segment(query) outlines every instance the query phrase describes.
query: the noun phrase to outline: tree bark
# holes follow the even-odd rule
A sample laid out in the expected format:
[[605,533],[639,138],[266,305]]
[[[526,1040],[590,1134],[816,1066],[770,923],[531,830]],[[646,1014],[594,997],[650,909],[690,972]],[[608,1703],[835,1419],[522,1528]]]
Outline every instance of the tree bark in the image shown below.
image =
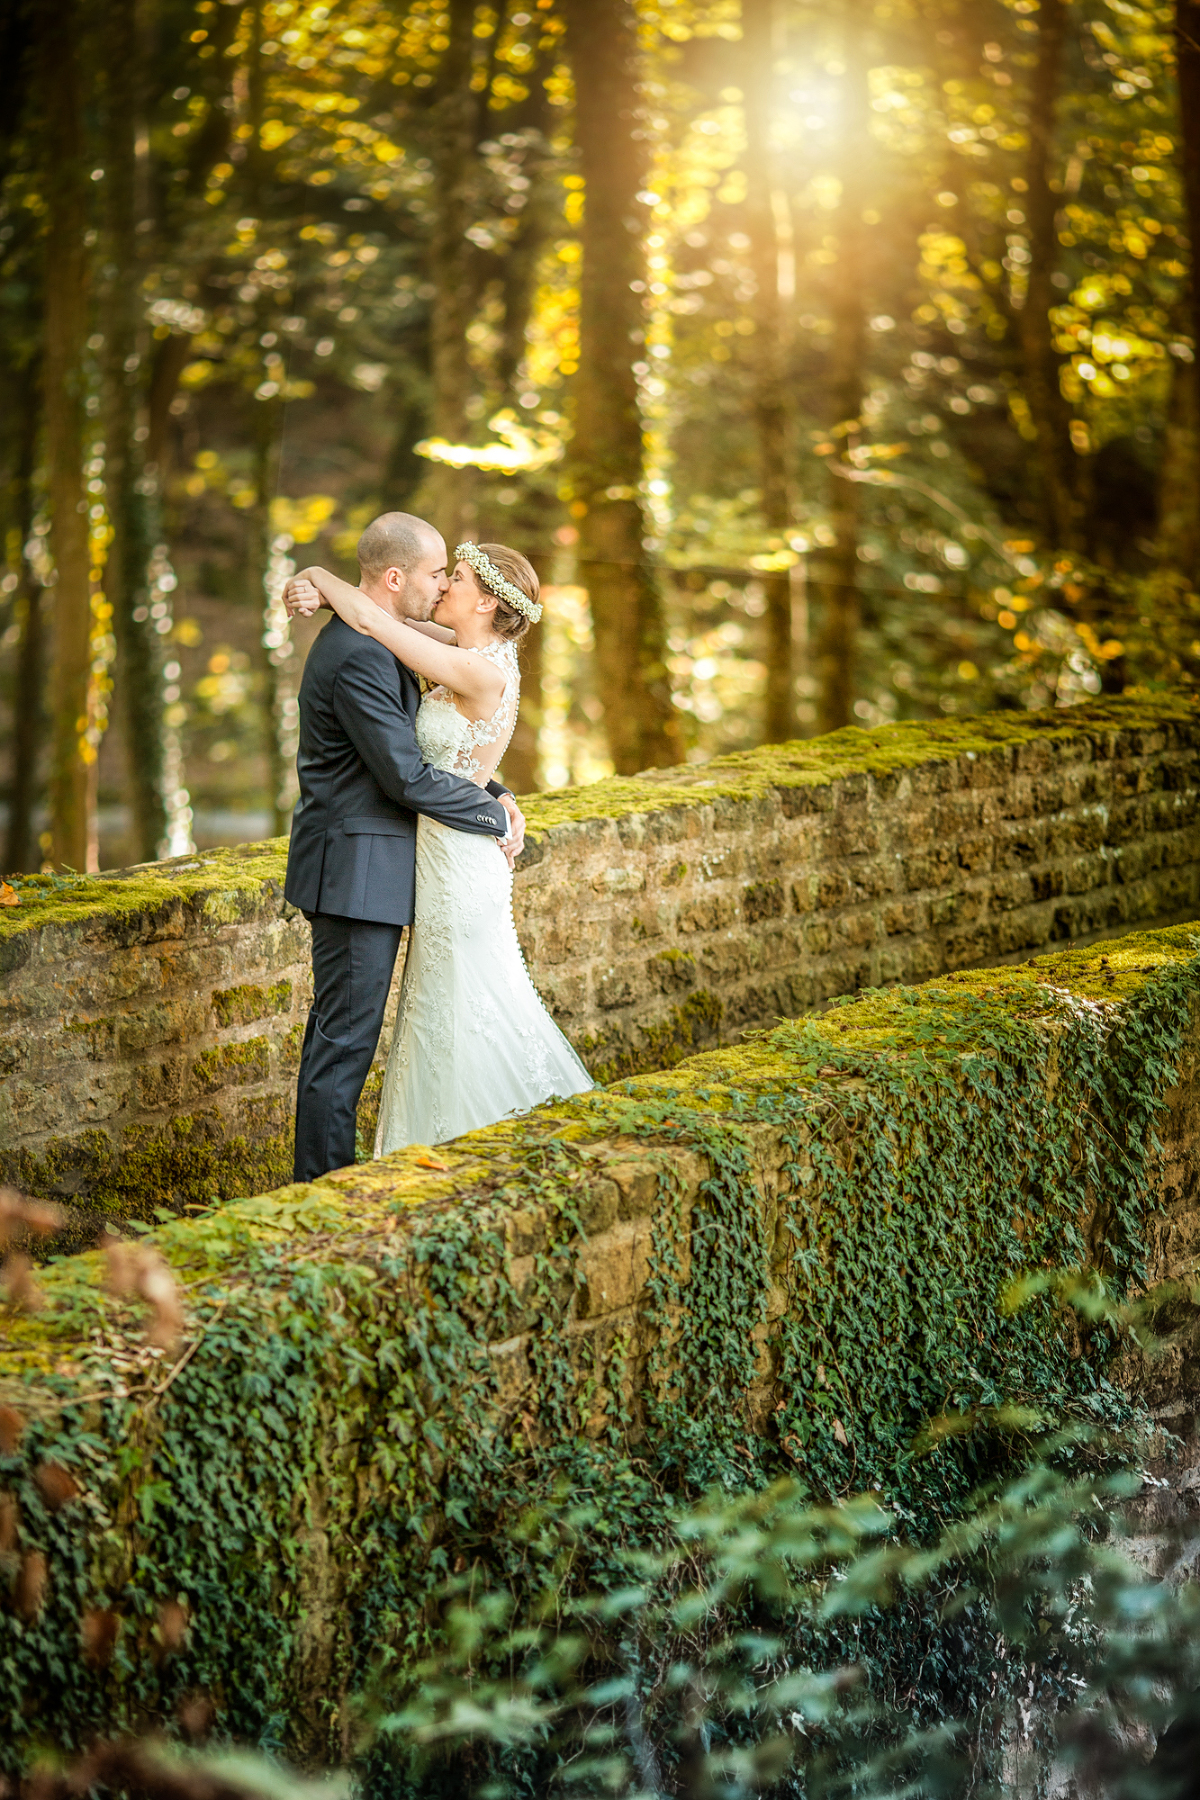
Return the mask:
[[[779,246],[770,137],[775,59],[778,53],[779,17],[777,0],[742,0],[742,30],[746,69],[744,81],[746,145],[747,224],[756,289],[754,308],[754,413],[757,438],[762,517],[767,531],[783,548],[791,521],[789,482],[790,425],[784,318],[779,279]],[[781,742],[795,736],[791,582],[787,570],[765,574],[767,659],[764,718],[764,741]]]
[[274,535],[270,517],[273,480],[277,471],[282,408],[279,400],[252,401],[255,411],[253,420],[255,503],[249,514],[250,535],[248,569],[253,588],[251,598],[262,616],[259,643],[261,681],[261,715],[273,836],[284,836],[288,832],[292,805],[289,702],[295,700],[287,664],[294,654],[286,619],[272,586]]
[[815,659],[818,684],[818,729],[826,733],[853,722],[860,609],[858,574],[859,487],[849,476],[855,471],[848,457],[859,436],[865,387],[864,372],[866,322],[867,240],[863,211],[866,200],[871,116],[864,34],[866,23],[863,0],[847,0],[843,59],[845,66],[839,132],[840,203],[834,222],[837,238],[837,260],[833,277],[829,397],[831,434],[834,446],[829,458],[829,504],[834,543],[811,567],[821,606],[821,621]]
[[637,197],[645,178],[644,154],[638,128],[635,17],[631,0],[565,0],[567,50],[575,73],[576,137],[585,187],[580,294],[580,370],[577,380],[572,476],[580,520],[579,570],[590,597],[598,685],[610,752],[618,774],[677,762],[681,755],[679,723],[668,692],[662,606],[643,543],[647,528],[639,492],[643,476],[643,435],[633,363],[645,341],[641,300],[630,284],[644,280],[644,213]]
[[[516,794],[534,793],[541,787],[539,740],[543,710],[542,681],[544,646],[544,623],[531,627],[519,644],[521,687],[518,719],[511,743],[503,759],[504,778]],[[546,580],[552,558],[544,554],[533,554],[530,559],[541,581]]]
[[[431,315],[430,358],[432,384],[431,433],[452,443],[467,442],[473,424],[467,410],[476,382],[469,360],[467,334],[479,304],[475,247],[465,235],[472,222],[477,153],[478,101],[469,84],[474,54],[475,0],[450,0],[446,32],[449,42],[439,71],[438,95],[431,110],[431,153],[436,179],[436,215],[430,246],[430,278],[439,295]],[[478,471],[434,463],[429,468],[414,504],[445,534],[451,553],[456,542],[476,532]]]
[[140,262],[138,225],[147,210],[138,163],[145,100],[137,0],[109,0],[104,11],[107,139],[108,267],[104,309],[106,368],[106,500],[112,534],[105,574],[105,589],[112,608],[119,661],[117,673],[126,756],[126,777],[137,860],[152,860],[163,854],[168,828],[164,764],[163,676],[160,640],[148,616],[147,568],[153,543],[143,446],[135,434],[142,419],[146,346],[140,303]]
[[[1190,296],[1193,362],[1185,371],[1176,366],[1176,379],[1190,378],[1190,395],[1180,397],[1180,411],[1191,432],[1189,447],[1194,467],[1197,451],[1197,432],[1200,428],[1200,0],[1176,0],[1175,18],[1177,71],[1181,132],[1181,160],[1191,267]],[[1188,548],[1191,560],[1180,565],[1189,576],[1196,576],[1200,550],[1194,538],[1195,523],[1192,519],[1193,537]],[[1166,516],[1165,498],[1160,504],[1160,515]],[[1195,489],[1190,503],[1195,504]]]
[[1052,279],[1058,263],[1057,213],[1058,198],[1049,185],[1053,164],[1058,96],[1062,79],[1065,33],[1070,0],[1043,0],[1038,15],[1038,45],[1029,104],[1029,148],[1026,172],[1030,264],[1027,291],[1017,317],[1023,365],[1023,387],[1037,436],[1035,453],[1040,479],[1045,534],[1052,547],[1083,549],[1068,408],[1062,395],[1050,313],[1056,302]]
[[44,735],[44,654],[45,620],[41,586],[33,574],[25,548],[31,534],[34,514],[34,477],[39,417],[37,367],[30,363],[15,393],[20,416],[20,435],[11,491],[11,514],[19,537],[17,605],[21,634],[17,663],[13,734],[14,773],[10,791],[10,807],[4,866],[6,872],[33,872],[42,862],[36,839],[35,812],[39,795],[39,755]]
[[1158,487],[1158,544],[1160,556],[1166,564],[1194,580],[1200,567],[1200,395],[1197,391],[1196,362],[1171,361],[1171,382]]
[[78,0],[60,0],[39,10],[44,189],[46,202],[44,352],[44,407],[48,495],[51,517],[51,545],[55,564],[51,800],[52,859],[57,866],[81,870],[98,867],[95,821],[96,742],[91,717],[91,613],[87,500],[83,472],[83,358],[88,330],[85,173],[78,52],[83,21]]

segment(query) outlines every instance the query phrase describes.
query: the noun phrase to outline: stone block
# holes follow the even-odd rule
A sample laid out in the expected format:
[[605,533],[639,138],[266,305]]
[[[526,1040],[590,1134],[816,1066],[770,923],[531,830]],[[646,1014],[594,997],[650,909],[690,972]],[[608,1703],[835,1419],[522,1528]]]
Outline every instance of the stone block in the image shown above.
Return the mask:
[[207,1094],[227,1086],[239,1086],[267,1079],[270,1073],[270,1046],[266,1037],[259,1036],[240,1042],[215,1045],[196,1058],[191,1070],[191,1088],[197,1094]]
[[993,835],[980,836],[969,836],[959,839],[957,846],[957,860],[959,868],[967,875],[976,876],[986,874],[992,867],[995,854],[995,839]]
[[696,958],[692,953],[673,948],[656,953],[649,965],[649,972],[660,993],[677,995],[694,987],[697,979]]
[[645,872],[636,868],[604,868],[592,878],[591,885],[594,891],[606,897],[623,896],[641,892],[645,886]]
[[608,1231],[588,1241],[580,1248],[578,1264],[581,1283],[576,1302],[578,1318],[588,1320],[597,1319],[621,1309],[634,1306],[641,1297],[649,1272],[653,1223],[647,1218],[634,1218],[621,1221]]
[[1043,821],[1031,821],[1018,824],[1004,824],[999,827],[995,841],[995,867],[1002,871],[1018,868],[1026,868],[1043,860],[1048,853],[1048,828]]
[[599,976],[596,983],[596,1002],[602,1010],[608,1011],[631,1004],[653,989],[654,984],[648,977],[646,963],[637,964],[627,963],[619,968],[611,968]]
[[929,904],[915,898],[889,902],[882,910],[882,921],[884,930],[889,936],[925,931],[929,921]]
[[1200,831],[1193,826],[1177,832],[1163,833],[1156,839],[1152,838],[1145,840],[1160,849],[1162,865],[1174,867],[1200,863]]
[[842,907],[852,899],[852,885],[848,874],[842,866],[821,871],[817,874],[815,904],[821,910],[829,910]]
[[659,1187],[659,1169],[650,1162],[611,1161],[604,1164],[606,1178],[614,1184],[618,1193],[618,1213],[621,1220],[627,1221],[649,1215],[657,1206]]
[[947,845],[940,849],[905,857],[902,864],[905,887],[910,891],[924,891],[947,887],[951,883],[954,867],[953,853]]
[[983,964],[1003,953],[998,946],[1000,934],[998,922],[990,919],[964,929],[954,929],[947,932],[942,940],[946,967],[953,970]]
[[210,999],[216,1025],[220,1027],[247,1025],[265,1017],[272,1017],[288,1012],[291,1008],[293,997],[293,984],[285,978],[266,987],[247,982],[228,989],[214,991]]
[[830,920],[817,920],[805,925],[802,934],[803,949],[807,955],[822,955],[828,952],[832,947],[834,936],[834,926]]
[[1068,859],[1063,868],[1064,886],[1067,894],[1080,894],[1089,892],[1094,888],[1108,884],[1110,876],[1107,862],[1094,855],[1084,855]]
[[138,1108],[145,1111],[162,1111],[181,1104],[188,1091],[188,1060],[183,1055],[160,1062],[147,1062],[137,1068],[135,1074]]
[[753,925],[765,920],[781,917],[785,909],[785,894],[781,883],[777,880],[755,882],[744,889],[742,899],[743,916],[748,925]]
[[871,900],[896,891],[900,876],[896,855],[881,854],[875,857],[850,859],[845,866],[854,897],[858,900]]
[[1066,877],[1062,868],[1049,867],[1033,870],[1028,877],[1032,899],[1037,905],[1063,895],[1066,887]]
[[488,1357],[491,1371],[495,1401],[503,1411],[511,1411],[532,1388],[533,1375],[528,1355],[528,1338],[522,1335],[488,1345]]
[[1029,876],[1014,872],[998,878],[991,883],[988,893],[989,908],[993,913],[1004,912],[1030,904],[1033,898],[1032,884]]
[[679,929],[684,934],[712,932],[730,928],[736,920],[736,906],[730,898],[716,894],[710,894],[680,906],[679,915]]
[[869,912],[853,912],[844,914],[838,922],[838,933],[841,943],[856,947],[863,947],[874,943],[879,933],[879,926],[874,914]]
[[611,1176],[587,1183],[576,1203],[576,1213],[585,1234],[591,1236],[604,1232],[616,1223],[621,1213],[623,1193]]

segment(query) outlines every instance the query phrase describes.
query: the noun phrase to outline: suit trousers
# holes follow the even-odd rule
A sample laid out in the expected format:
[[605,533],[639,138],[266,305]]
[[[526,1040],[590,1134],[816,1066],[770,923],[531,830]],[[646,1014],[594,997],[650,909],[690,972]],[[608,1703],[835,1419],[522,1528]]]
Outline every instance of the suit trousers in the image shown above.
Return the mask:
[[311,923],[314,996],[305,1031],[297,1087],[294,1180],[307,1181],[355,1162],[357,1105],[376,1050],[403,928],[395,925],[319,913],[305,914]]

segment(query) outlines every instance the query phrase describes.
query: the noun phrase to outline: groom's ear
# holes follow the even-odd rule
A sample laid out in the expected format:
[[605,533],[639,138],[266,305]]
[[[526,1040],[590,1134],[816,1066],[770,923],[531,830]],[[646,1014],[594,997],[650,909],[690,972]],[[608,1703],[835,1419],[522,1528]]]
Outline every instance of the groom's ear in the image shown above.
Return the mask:
[[385,570],[382,578],[383,584],[389,593],[398,594],[402,593],[406,585],[406,573],[398,567],[392,566]]

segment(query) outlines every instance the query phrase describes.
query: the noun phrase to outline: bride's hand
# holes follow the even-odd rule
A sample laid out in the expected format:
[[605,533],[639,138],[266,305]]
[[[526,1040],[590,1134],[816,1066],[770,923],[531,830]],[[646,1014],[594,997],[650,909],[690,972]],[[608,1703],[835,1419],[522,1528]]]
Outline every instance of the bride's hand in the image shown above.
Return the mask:
[[304,575],[290,577],[285,586],[282,597],[286,609],[290,617],[310,617],[326,603],[314,583]]
[[356,631],[370,636],[369,622],[383,610],[357,588],[334,576],[320,566],[314,565],[302,570],[293,578],[293,582],[306,584],[318,593],[320,604],[329,608]]
[[516,861],[523,852],[525,836],[525,818],[512,795],[507,793],[497,797],[509,818],[509,832],[508,837],[499,841],[510,867],[514,867]]

